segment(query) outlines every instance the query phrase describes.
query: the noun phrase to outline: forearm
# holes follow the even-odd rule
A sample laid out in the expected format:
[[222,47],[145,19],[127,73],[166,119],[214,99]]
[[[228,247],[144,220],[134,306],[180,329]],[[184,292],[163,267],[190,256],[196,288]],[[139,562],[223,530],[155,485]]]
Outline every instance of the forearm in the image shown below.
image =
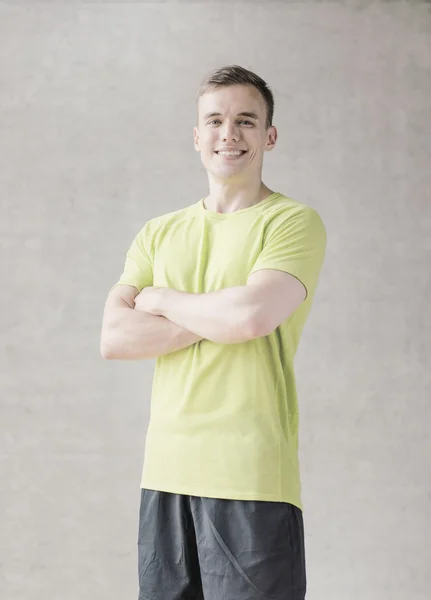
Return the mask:
[[104,358],[111,359],[132,360],[153,358],[171,353],[188,347],[204,338],[174,323],[162,316],[157,316],[125,306],[124,308],[117,308],[107,324],[103,327],[101,348]]
[[158,313],[180,326],[215,343],[230,344],[247,341],[253,338],[252,325],[256,311],[256,306],[249,286],[235,286],[213,292],[203,293],[188,293],[164,287],[161,291]]

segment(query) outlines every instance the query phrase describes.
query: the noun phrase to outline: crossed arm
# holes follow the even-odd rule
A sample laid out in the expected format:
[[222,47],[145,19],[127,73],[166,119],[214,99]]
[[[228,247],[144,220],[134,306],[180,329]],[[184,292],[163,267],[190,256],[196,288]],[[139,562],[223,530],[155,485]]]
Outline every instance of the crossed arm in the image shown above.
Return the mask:
[[306,290],[302,283],[290,274],[273,270],[261,270],[251,275],[246,285],[227,288],[214,292],[200,294],[188,293],[169,288],[148,287],[139,292],[131,286],[119,286],[112,291],[106,303],[102,327],[101,352],[104,358],[130,360],[156,357],[187,347],[203,339],[222,344],[240,343],[269,334],[299,306],[306,297]]

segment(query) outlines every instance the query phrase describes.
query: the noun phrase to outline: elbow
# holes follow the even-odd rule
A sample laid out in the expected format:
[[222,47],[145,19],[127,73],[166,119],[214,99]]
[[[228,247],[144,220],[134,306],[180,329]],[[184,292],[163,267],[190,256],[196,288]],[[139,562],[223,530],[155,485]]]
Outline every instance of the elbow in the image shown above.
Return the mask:
[[100,353],[102,357],[106,360],[111,360],[117,358],[113,344],[112,337],[108,336],[106,332],[102,330],[100,345]]
[[107,360],[111,360],[115,358],[113,353],[112,348],[101,343],[100,348],[100,353],[103,359]]
[[217,335],[207,338],[216,343],[227,344],[234,344],[247,342],[261,336],[260,335],[255,324],[252,320],[241,323],[235,322],[230,325],[225,331],[221,330],[217,331]]
[[250,318],[248,322],[248,326],[246,331],[247,339],[251,340],[256,339],[267,336],[274,331],[270,327],[266,320],[257,314]]
[[111,360],[114,358],[115,358],[110,348],[105,346],[101,344],[100,348],[100,352],[103,359],[107,360]]

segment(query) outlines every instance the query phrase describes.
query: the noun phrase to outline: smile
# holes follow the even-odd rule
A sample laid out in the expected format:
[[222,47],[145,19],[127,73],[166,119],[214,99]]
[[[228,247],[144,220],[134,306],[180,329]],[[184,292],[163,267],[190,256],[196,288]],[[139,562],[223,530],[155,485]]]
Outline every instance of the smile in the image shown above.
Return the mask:
[[237,157],[241,156],[247,152],[245,151],[216,151],[215,153],[221,156],[228,157]]

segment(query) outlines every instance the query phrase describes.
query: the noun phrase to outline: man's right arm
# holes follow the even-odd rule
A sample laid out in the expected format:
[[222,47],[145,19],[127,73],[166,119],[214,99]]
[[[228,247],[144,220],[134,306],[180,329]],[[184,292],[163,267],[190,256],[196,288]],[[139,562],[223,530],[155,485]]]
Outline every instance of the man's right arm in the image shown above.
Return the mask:
[[106,301],[103,317],[100,350],[103,358],[108,359],[133,360],[153,358],[174,352],[194,344],[204,338],[179,326],[162,316],[155,316],[143,311],[134,310],[135,303],[134,299],[139,293],[137,288],[127,285],[119,285],[111,290]]

